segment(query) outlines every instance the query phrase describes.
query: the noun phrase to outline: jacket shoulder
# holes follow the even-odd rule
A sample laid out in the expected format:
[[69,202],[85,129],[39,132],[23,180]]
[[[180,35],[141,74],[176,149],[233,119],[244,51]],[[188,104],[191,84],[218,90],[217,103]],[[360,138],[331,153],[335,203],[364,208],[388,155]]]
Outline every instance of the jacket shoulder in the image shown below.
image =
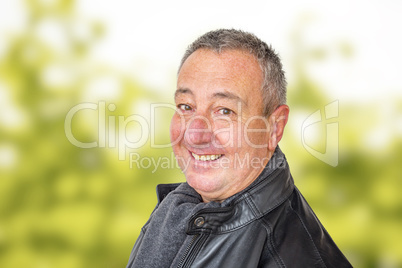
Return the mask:
[[294,191],[287,201],[279,207],[273,211],[271,215],[264,216],[264,221],[271,227],[272,233],[270,237],[271,241],[272,251],[278,255],[286,267],[352,267],[346,258],[337,246],[297,188],[295,187]]

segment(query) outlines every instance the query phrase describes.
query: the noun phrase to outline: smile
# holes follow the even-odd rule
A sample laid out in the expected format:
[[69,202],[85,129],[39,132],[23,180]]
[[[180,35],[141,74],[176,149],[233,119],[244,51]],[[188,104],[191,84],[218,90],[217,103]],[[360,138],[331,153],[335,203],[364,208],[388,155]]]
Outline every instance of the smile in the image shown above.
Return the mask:
[[222,155],[223,154],[207,155],[198,155],[194,153],[192,153],[193,157],[197,160],[204,161],[211,161],[219,159]]

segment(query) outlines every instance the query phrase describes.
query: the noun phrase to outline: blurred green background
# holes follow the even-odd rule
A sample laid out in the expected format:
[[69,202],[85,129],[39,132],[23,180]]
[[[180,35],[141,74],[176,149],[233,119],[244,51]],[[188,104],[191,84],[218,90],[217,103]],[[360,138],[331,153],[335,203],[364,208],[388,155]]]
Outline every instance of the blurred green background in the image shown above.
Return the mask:
[[[291,115],[281,146],[289,161],[296,183],[332,237],[355,267],[402,267],[402,137],[402,89],[398,65],[401,59],[399,32],[402,5],[395,1],[341,2],[331,6],[312,1],[273,3],[269,1],[251,1],[247,4],[225,1],[214,3],[208,0],[201,6],[182,1],[164,2],[151,1],[143,5],[126,1],[56,0],[0,1],[0,10],[0,267],[125,267],[132,247],[141,228],[156,204],[155,190],[156,184],[184,181],[183,175],[175,166],[170,148],[156,148],[150,144],[164,145],[169,142],[169,122],[173,110],[166,104],[173,104],[176,68],[187,44],[205,31],[221,27],[235,27],[253,32],[275,47],[282,57],[289,82],[288,97]],[[335,136],[336,151],[329,152],[339,161],[330,165],[313,156],[310,151],[327,153],[326,135]],[[85,143],[98,142],[94,148],[78,148],[68,138],[68,128],[75,139]],[[325,106],[334,102],[338,104],[335,117],[326,120]],[[318,110],[323,120],[307,127],[303,123]],[[64,125],[71,108],[92,105],[76,112],[70,124]],[[338,130],[327,134],[326,125],[334,122]],[[124,143],[144,143],[136,148],[126,148]],[[152,104],[165,105],[152,110]],[[161,163],[157,167],[152,159]]]

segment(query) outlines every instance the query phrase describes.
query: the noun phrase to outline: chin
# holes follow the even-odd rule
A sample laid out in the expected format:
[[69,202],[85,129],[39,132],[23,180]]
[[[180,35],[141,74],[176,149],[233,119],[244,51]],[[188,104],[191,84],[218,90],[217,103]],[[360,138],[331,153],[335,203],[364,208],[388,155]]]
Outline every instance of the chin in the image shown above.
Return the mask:
[[197,191],[200,195],[205,196],[209,196],[214,194],[212,193],[217,193],[222,188],[221,185],[220,180],[215,177],[212,179],[209,177],[204,178],[198,174],[194,174],[190,175],[190,174],[185,176],[188,184]]

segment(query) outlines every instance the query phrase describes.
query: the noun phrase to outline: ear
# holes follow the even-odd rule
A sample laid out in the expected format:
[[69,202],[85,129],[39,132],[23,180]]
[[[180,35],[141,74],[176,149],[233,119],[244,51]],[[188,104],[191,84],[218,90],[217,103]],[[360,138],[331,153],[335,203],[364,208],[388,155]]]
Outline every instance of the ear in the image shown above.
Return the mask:
[[274,151],[277,145],[281,139],[283,135],[284,129],[288,120],[289,111],[289,107],[286,105],[281,105],[269,116],[269,120],[271,127],[270,135],[270,139],[268,145],[269,151]]

